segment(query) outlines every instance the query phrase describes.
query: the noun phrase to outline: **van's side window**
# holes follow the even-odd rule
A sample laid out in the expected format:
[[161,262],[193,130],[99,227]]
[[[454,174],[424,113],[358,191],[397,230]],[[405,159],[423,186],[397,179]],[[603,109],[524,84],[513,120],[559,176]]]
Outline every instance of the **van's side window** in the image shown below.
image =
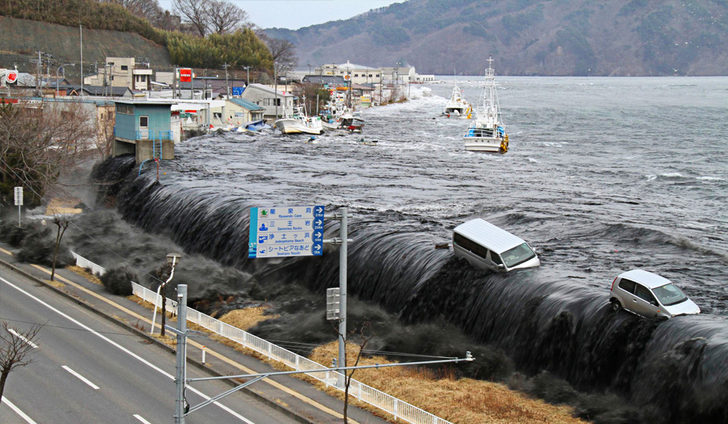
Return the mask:
[[643,286],[637,283],[636,287],[635,294],[642,299],[654,305],[658,305],[654,297],[648,289]]
[[635,282],[627,279],[621,279],[619,285],[619,287],[626,291],[630,293],[634,293],[635,286]]
[[454,243],[455,243],[477,255],[485,259],[487,256],[488,249],[480,245],[465,237],[458,233],[454,233],[453,238]]

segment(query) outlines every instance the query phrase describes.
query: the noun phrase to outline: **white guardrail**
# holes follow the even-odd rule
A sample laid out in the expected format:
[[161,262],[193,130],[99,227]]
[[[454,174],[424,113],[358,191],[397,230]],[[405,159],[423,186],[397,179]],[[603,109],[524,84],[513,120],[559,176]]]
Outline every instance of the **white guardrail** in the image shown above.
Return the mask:
[[76,261],[76,266],[87,269],[90,269],[92,273],[97,276],[103,276],[106,272],[105,268],[92,262],[85,258],[72,251],[71,252]]
[[[201,326],[217,334],[236,342],[269,358],[282,363],[298,371],[327,368],[307,358],[285,349],[247,332],[188,307],[187,312],[188,321]],[[448,421],[351,378],[349,394],[361,401],[376,407],[392,415],[395,420],[401,420],[414,424],[453,424]],[[312,372],[306,374],[324,383],[328,386],[341,390],[336,384],[340,373],[333,371]],[[148,289],[137,283],[132,281],[133,294],[150,303],[157,304],[158,300],[156,292]],[[76,266],[89,269],[96,275],[100,276],[107,272],[104,268],[71,251],[76,261]],[[176,313],[177,301],[167,298],[166,310]]]
[[[238,343],[265,356],[270,359],[278,361],[298,371],[321,369],[326,367],[309,359],[278,346],[247,332],[188,307],[187,312],[187,320],[201,326],[215,333]],[[359,400],[365,402],[393,415],[395,420],[401,420],[415,424],[453,424],[448,421],[367,385],[352,379],[349,389],[349,394]],[[339,376],[338,372],[332,371],[305,373],[329,386],[344,391],[335,385]],[[133,293],[148,302],[157,304],[157,293],[132,281]],[[167,297],[167,308],[171,311],[176,310],[176,303]]]

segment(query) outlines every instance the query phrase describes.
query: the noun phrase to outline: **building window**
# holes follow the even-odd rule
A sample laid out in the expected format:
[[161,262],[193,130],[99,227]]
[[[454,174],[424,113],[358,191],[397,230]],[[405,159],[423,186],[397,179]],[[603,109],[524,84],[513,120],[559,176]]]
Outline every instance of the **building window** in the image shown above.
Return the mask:
[[121,65],[121,70],[125,71],[128,70],[128,66],[126,65]]
[[141,128],[145,128],[148,127],[148,117],[146,116],[140,116],[139,119],[139,125]]
[[116,105],[116,109],[117,113],[122,114],[134,115],[134,110],[132,105],[117,103]]

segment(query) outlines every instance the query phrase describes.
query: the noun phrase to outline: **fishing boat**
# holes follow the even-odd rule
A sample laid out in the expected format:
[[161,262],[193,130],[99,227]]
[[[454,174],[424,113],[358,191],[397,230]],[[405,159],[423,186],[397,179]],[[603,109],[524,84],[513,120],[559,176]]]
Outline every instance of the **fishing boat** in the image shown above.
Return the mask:
[[488,58],[489,65],[485,72],[485,83],[480,104],[476,109],[476,119],[474,123],[470,125],[466,133],[463,137],[466,151],[492,152],[506,153],[508,149],[508,138],[501,120],[499,104],[496,90],[495,75],[492,65],[493,59]]
[[304,107],[299,105],[294,107],[293,114],[292,116],[276,120],[274,124],[276,128],[280,130],[284,134],[309,134],[320,135],[323,131],[323,126],[320,118],[316,116],[312,117],[307,115]]
[[457,86],[455,86],[452,91],[451,96],[446,105],[443,114],[448,117],[453,115],[458,116],[469,117],[472,110],[471,106],[463,97],[461,89]]
[[331,118],[328,122],[323,122],[324,129],[329,130],[345,130],[354,133],[361,133],[364,125],[364,120],[348,110],[339,115],[335,115],[335,118]]

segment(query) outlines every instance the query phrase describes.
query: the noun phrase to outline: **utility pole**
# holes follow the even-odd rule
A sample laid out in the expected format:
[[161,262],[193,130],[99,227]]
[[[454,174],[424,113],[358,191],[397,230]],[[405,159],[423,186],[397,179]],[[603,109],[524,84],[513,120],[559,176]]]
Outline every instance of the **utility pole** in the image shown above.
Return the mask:
[[40,85],[41,87],[40,80],[42,63],[42,59],[41,59],[43,52],[39,51],[38,52],[38,59],[36,73],[36,95],[40,97],[41,92]]
[[246,70],[246,89],[249,84],[250,84],[249,79],[249,71],[251,67],[252,66],[243,66],[242,68]]
[[175,424],[185,424],[185,400],[184,396],[185,392],[186,360],[186,332],[187,334],[186,321],[187,284],[179,284],[177,288],[178,314],[178,324],[176,333],[177,337],[176,364],[176,376],[175,380],[176,386],[175,414],[174,419]]
[[230,65],[226,63],[222,65],[225,70],[226,86],[227,99],[228,98],[230,98],[230,90],[228,80],[228,69]]
[[83,38],[82,25],[79,25],[80,37],[80,64],[81,86],[81,91],[80,95],[83,96],[84,84],[83,60]]
[[278,103],[277,82],[277,69],[278,67],[276,63],[274,63],[274,89],[275,117],[276,121],[278,118]]

